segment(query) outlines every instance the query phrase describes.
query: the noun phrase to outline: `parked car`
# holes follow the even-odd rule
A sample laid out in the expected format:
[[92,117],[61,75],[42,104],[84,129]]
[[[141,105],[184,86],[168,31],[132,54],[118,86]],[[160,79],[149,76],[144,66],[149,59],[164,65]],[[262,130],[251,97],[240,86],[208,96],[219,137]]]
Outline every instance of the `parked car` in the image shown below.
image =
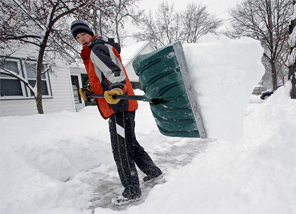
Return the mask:
[[252,93],[252,94],[256,95],[260,95],[262,92],[266,90],[264,86],[263,85],[259,85],[255,87]]
[[[264,92],[263,91],[260,97],[263,101],[264,100],[266,99],[274,93],[274,91],[272,90],[268,90]],[[280,87],[282,86],[278,86],[276,90]]]
[[263,101],[264,100],[266,99],[274,93],[273,91],[265,91],[264,93],[263,91],[260,97]]

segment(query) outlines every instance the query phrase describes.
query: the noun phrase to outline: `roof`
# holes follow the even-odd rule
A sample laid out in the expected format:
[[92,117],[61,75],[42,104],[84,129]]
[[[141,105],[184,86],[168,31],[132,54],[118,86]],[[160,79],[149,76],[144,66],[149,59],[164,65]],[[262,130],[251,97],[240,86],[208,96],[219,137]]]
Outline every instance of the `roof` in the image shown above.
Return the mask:
[[121,56],[122,62],[125,67],[143,50],[148,44],[149,46],[149,41],[144,41],[125,47],[121,49]]

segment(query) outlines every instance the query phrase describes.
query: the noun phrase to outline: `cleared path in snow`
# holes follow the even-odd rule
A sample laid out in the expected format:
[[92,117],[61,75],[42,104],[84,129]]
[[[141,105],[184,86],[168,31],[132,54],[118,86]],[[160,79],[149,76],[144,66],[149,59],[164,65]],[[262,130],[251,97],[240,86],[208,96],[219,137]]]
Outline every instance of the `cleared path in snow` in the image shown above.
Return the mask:
[[[125,209],[129,206],[133,206],[144,202],[148,196],[149,193],[155,184],[143,184],[142,178],[145,176],[138,168],[138,172],[143,196],[141,201],[130,205],[122,206],[118,207],[111,204],[111,199],[121,193],[123,189],[118,176],[115,164],[109,165],[101,165],[95,169],[88,172],[88,176],[83,176],[86,178],[81,180],[91,187],[93,191],[93,197],[89,202],[87,208],[93,210],[98,207],[109,208],[115,210],[121,210]],[[163,180],[158,183],[159,185],[165,182],[166,177],[170,176],[170,172],[191,162],[193,158],[206,149],[208,144],[213,141],[206,139],[199,139],[191,138],[181,139],[177,138],[179,139],[169,142],[164,142],[153,152],[148,151],[148,152],[156,164],[164,172],[164,176]]]

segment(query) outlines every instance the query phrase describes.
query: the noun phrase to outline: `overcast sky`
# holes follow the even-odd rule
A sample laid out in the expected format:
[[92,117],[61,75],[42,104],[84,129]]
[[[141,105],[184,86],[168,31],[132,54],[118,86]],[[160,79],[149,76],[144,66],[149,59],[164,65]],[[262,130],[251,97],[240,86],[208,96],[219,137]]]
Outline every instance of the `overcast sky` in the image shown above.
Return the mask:
[[[165,0],[170,3],[174,1],[174,8],[177,10],[181,9],[185,9],[187,4],[194,2],[198,4],[201,3],[204,5],[208,6],[209,13],[210,12],[220,16],[219,14],[224,17],[230,7],[234,7],[238,3],[242,1],[243,0]],[[156,9],[161,1],[157,0],[140,0],[140,6],[141,8],[149,10],[149,9],[154,10]]]
[[[227,19],[229,19],[229,15],[228,12],[229,8],[235,7],[238,3],[242,2],[244,0],[191,0],[164,0],[170,3],[174,2],[174,7],[175,11],[184,10],[188,4],[194,2],[198,4],[201,3],[207,6],[208,10],[211,14],[214,14],[221,19],[225,20],[224,24],[228,23]],[[150,11],[148,10],[155,11],[162,0],[140,0],[140,9],[145,9],[146,12]],[[127,23],[126,22],[125,28],[127,31],[127,35],[130,35],[137,31],[137,29]],[[132,43],[134,43],[134,41],[130,39],[125,39],[124,45],[128,45]]]

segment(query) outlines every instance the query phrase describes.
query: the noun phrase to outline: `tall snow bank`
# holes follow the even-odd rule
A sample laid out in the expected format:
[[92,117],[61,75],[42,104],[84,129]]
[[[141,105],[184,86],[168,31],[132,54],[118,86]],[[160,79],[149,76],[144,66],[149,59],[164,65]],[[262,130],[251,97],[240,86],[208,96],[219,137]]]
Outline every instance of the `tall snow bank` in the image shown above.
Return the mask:
[[[53,209],[54,207],[67,206],[74,210],[78,207],[83,207],[87,202],[85,198],[87,194],[91,194],[86,190],[82,192],[75,188],[80,185],[78,181],[64,182],[73,178],[77,173],[97,166],[102,163],[110,163],[113,159],[109,142],[101,139],[109,139],[108,124],[100,123],[101,119],[100,115],[96,108],[87,108],[78,113],[64,111],[60,113],[46,115],[0,117],[1,133],[0,166],[0,181],[1,185],[0,198],[0,213],[49,213],[41,210]],[[73,198],[79,198],[74,202]],[[75,214],[73,210],[69,213]]]
[[[115,164],[113,159],[110,141],[108,121],[101,118],[100,114],[96,106],[91,106],[83,109],[79,112],[72,112],[64,111],[59,113],[28,116],[18,116],[0,117],[0,213],[7,214],[80,214],[85,213],[89,214],[93,212],[86,209],[88,201],[93,198],[93,189],[83,181],[91,179],[87,172],[95,169],[99,169],[100,173],[118,173],[115,171],[109,172],[105,172],[106,165]],[[137,137],[146,150],[153,148],[161,142],[165,141],[165,137],[160,135],[157,128],[148,103],[141,102],[137,115]],[[137,90],[137,94],[142,93]]]
[[190,44],[184,45],[184,50],[190,73],[193,80],[193,84],[197,93],[197,97],[208,138],[223,139],[237,144],[242,135],[245,112],[251,95],[253,90],[260,80],[265,71],[261,61],[263,50],[259,42],[249,38],[245,38],[238,40],[232,40],[224,36],[218,37],[210,35],[205,37],[197,44]]
[[[22,150],[13,149],[11,146],[5,146],[1,145],[0,157],[1,179],[1,189],[0,200],[1,202],[0,213],[6,214],[33,213],[37,213],[43,209],[52,209],[54,203],[57,207],[64,203],[75,206],[68,198],[72,198],[77,195],[74,189],[72,189],[60,182],[47,176],[36,169],[33,165],[29,164],[23,156]],[[53,161],[55,163],[59,162]]]

